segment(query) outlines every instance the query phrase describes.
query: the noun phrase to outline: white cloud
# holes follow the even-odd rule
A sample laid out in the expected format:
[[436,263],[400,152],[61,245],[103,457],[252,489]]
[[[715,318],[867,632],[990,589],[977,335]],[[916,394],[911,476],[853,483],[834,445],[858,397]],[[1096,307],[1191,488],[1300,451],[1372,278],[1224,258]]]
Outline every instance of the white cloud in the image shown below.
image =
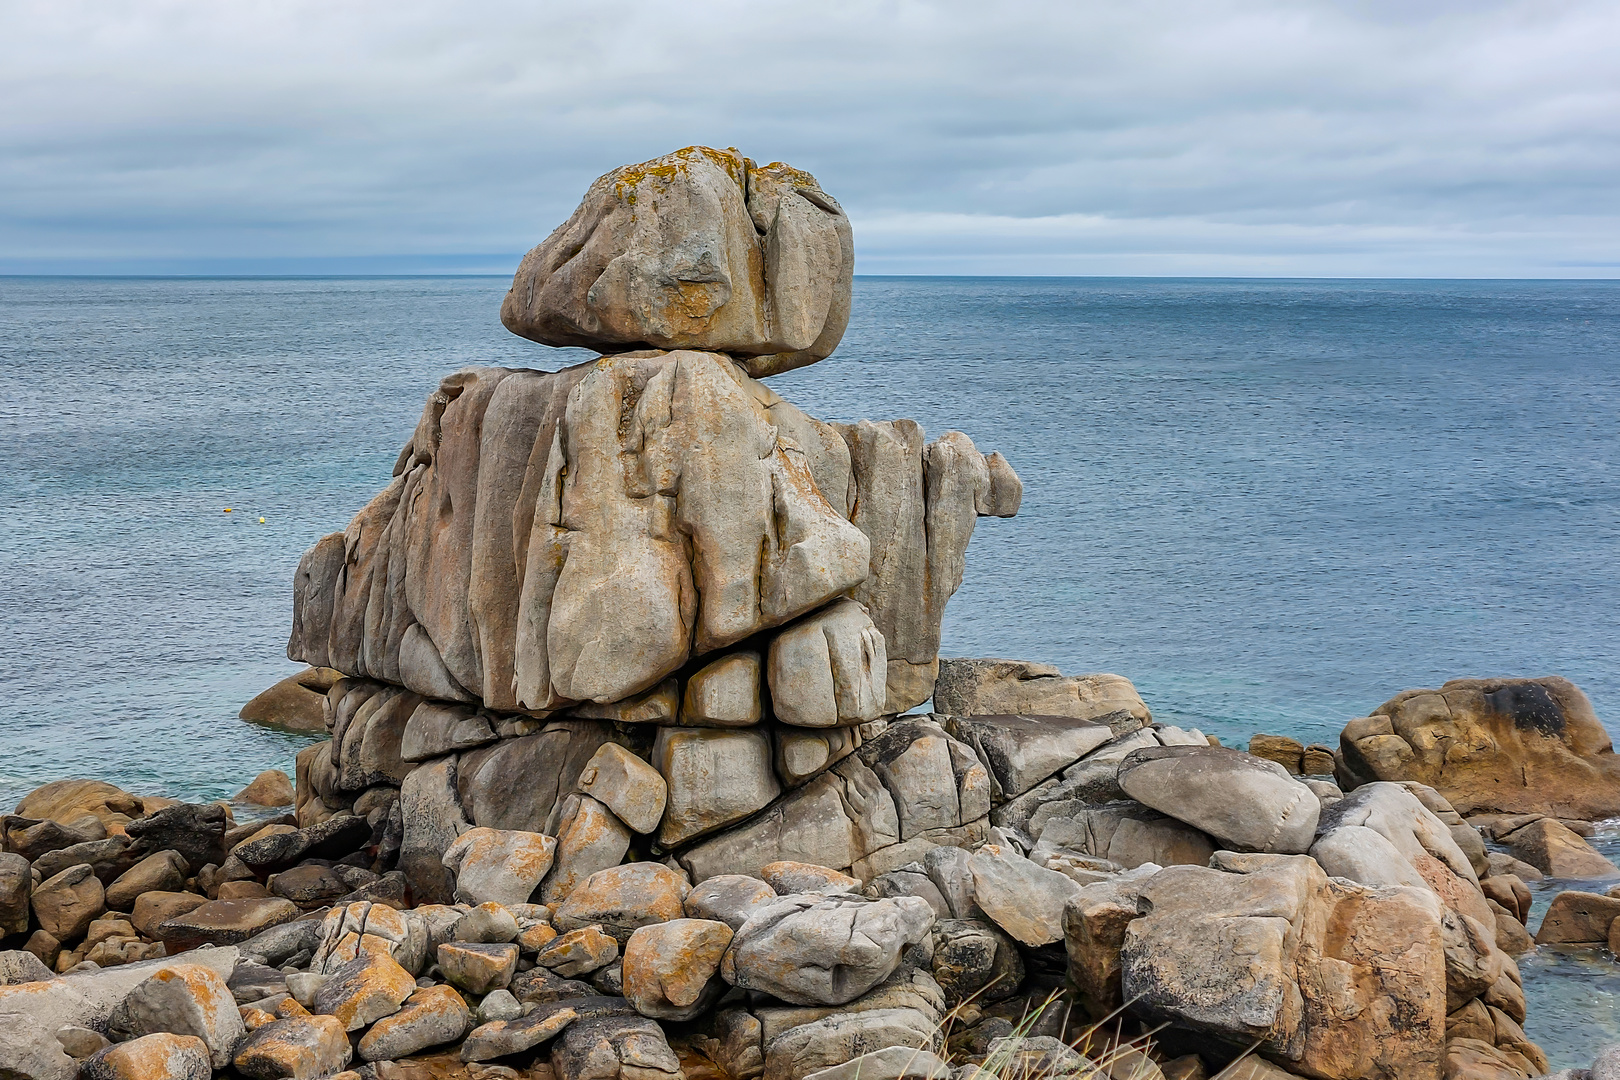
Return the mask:
[[1620,9],[1611,3],[1342,3],[1145,0],[1134,3],[738,3],[268,2],[0,3],[0,261],[59,256],[176,258],[516,252],[536,242],[567,213],[595,174],[693,142],[736,145],[758,159],[783,158],[814,171],[852,213],[864,270],[876,272],[1475,274],[1613,274],[1620,259],[1620,64]]

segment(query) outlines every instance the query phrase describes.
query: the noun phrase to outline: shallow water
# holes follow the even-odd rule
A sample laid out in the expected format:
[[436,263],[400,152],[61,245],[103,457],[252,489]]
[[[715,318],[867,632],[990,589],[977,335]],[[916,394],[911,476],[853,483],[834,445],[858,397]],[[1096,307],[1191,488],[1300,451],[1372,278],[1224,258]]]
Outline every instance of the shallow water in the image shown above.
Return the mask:
[[[776,391],[823,419],[916,417],[933,435],[955,426],[1009,457],[1027,485],[1019,518],[981,521],[945,629],[945,654],[1014,656],[1131,676],[1158,717],[1239,741],[1261,730],[1332,744],[1343,724],[1404,689],[1467,676],[1560,673],[1584,687],[1603,717],[1620,716],[1620,439],[1620,282],[1320,282],[1063,279],[861,279],[851,328],[835,359],[771,380]],[[302,738],[259,730],[234,719],[246,698],[296,668],[283,658],[293,568],[310,542],[342,526],[381,486],[438,377],[469,362],[554,369],[584,356],[517,340],[498,325],[502,279],[0,279],[0,540],[0,604],[11,632],[0,666],[0,805],[65,774],[102,776],[138,792],[217,798],[267,766],[288,769]],[[1615,1030],[1616,965],[1606,954],[1526,960],[1531,1032],[1559,1064],[1583,1064]]]

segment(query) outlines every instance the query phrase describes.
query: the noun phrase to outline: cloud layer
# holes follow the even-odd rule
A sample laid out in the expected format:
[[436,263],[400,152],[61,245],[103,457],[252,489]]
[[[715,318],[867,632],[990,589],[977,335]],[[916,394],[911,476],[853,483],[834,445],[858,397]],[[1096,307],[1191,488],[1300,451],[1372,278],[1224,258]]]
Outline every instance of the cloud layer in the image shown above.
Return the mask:
[[159,0],[0,3],[0,269],[161,261],[174,266],[427,254],[500,269],[563,219],[596,174],[694,142],[737,146],[758,160],[784,159],[815,172],[853,216],[862,272],[1599,276],[1620,274],[1620,8],[1606,0],[1452,3],[1166,0],[1117,3],[837,2],[580,3],[412,0],[230,4]]

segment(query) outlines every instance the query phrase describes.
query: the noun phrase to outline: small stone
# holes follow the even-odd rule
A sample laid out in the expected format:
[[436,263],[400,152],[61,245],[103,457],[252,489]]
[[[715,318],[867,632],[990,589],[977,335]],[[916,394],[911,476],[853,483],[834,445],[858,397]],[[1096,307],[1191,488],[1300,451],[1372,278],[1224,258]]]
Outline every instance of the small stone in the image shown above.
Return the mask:
[[508,943],[517,939],[520,931],[516,919],[508,909],[496,902],[486,902],[468,912],[456,923],[453,933],[454,941],[494,944]]
[[437,985],[415,989],[398,1012],[377,1021],[358,1043],[359,1055],[367,1061],[384,1061],[401,1059],[430,1048],[459,1040],[472,1026],[471,1014],[463,998],[450,986]]
[[243,1005],[238,1007],[246,1029],[250,1032],[277,1019],[273,1012],[267,1011],[257,1005]]
[[494,1021],[515,1019],[523,1014],[522,1006],[507,988],[489,992],[479,1004],[477,1018],[480,1024]]
[[623,747],[614,743],[603,743],[580,773],[579,790],[602,803],[635,833],[650,834],[656,830],[664,814],[667,796],[667,785],[663,776],[655,769]]
[[286,994],[286,975],[278,969],[241,958],[226,981],[235,1001],[240,1005],[256,1002],[280,994]]
[[539,833],[476,827],[462,834],[445,851],[441,864],[455,874],[455,896],[459,901],[476,904],[492,901],[508,904],[525,903],[552,866],[557,840]]
[[234,801],[267,807],[278,807],[294,805],[295,800],[295,792],[290,778],[280,770],[271,769],[260,773],[251,783],[234,797]]
[[463,1062],[481,1062],[527,1051],[555,1037],[579,1016],[575,1009],[565,1006],[543,1007],[526,1016],[507,1020],[492,1021],[476,1028],[470,1033],[461,1049],[460,1057]]
[[684,901],[691,889],[683,875],[659,863],[636,862],[603,870],[593,874],[571,892],[554,914],[552,923],[561,933],[595,925],[610,934],[622,945],[637,927],[682,917]]
[[200,1038],[161,1031],[105,1048],[84,1062],[79,1074],[86,1080],[209,1080],[213,1073],[208,1048]]
[[530,970],[516,974],[509,988],[519,1002],[540,1004],[569,999],[593,996],[594,990],[589,984],[558,975],[547,968],[538,966]]
[[1250,755],[1273,761],[1281,765],[1292,774],[1298,775],[1302,773],[1304,746],[1296,740],[1286,736],[1258,734],[1251,738],[1247,750]]
[[82,864],[65,869],[44,881],[32,889],[31,903],[40,927],[63,944],[75,942],[82,937],[91,923],[106,910],[104,888],[89,864]]
[[622,957],[593,972],[588,976],[590,984],[598,993],[609,996],[624,997],[623,957]]
[[317,1080],[341,1071],[352,1059],[352,1049],[342,1021],[330,1016],[310,1016],[282,1019],[263,1026],[250,1033],[237,1048],[233,1064],[236,1070],[250,1080]]
[[326,973],[304,972],[293,972],[285,975],[287,991],[291,998],[307,1010],[313,1007],[316,995],[320,989],[332,976]]
[[680,1021],[695,1019],[724,993],[727,986],[718,974],[720,961],[733,937],[732,928],[723,922],[684,918],[637,928],[624,948],[622,987],[624,995],[643,1016]]
[[739,874],[727,874],[711,877],[695,886],[684,902],[684,912],[689,918],[711,920],[726,923],[735,932],[753,912],[777,900],[778,896],[772,887],[758,878]]
[[398,1012],[404,1002],[416,989],[414,978],[392,958],[384,954],[366,953],[337,969],[315,994],[311,1012],[333,1016],[342,1022],[346,1031],[356,1031],[382,1018]]
[[477,997],[510,984],[520,954],[516,944],[480,944],[453,942],[440,945],[437,950],[438,965],[451,984]]
[[606,934],[600,926],[589,926],[562,934],[538,953],[535,963],[565,977],[571,977],[592,972],[610,963],[620,955],[618,940]]
[[57,1029],[56,1038],[67,1054],[75,1059],[81,1061],[112,1045],[108,1039],[100,1033],[83,1027],[69,1025]]
[[558,936],[558,932],[547,923],[538,923],[521,931],[518,936],[517,941],[522,955],[532,959],[537,953]]
[[244,1024],[225,979],[210,967],[183,963],[163,968],[135,987],[113,1011],[107,1025],[110,1035],[123,1040],[160,1033],[195,1036],[205,1044],[214,1068],[223,1068],[231,1062],[233,1049],[244,1033]]
[[0,950],[0,987],[50,979],[54,973],[40,958],[33,953],[25,950]]
[[190,892],[146,892],[134,901],[130,922],[142,936],[155,939],[159,937],[157,930],[166,921],[194,910],[209,901],[206,897]]
[[862,884],[859,879],[830,868],[811,864],[787,861],[778,861],[762,866],[760,873],[765,882],[779,895],[814,892],[822,893],[859,892]]
[[282,897],[264,899],[218,900],[205,903],[188,912],[171,918],[157,927],[157,936],[165,943],[171,955],[207,944],[224,945],[243,942],[271,927],[296,919],[301,912],[297,905]]

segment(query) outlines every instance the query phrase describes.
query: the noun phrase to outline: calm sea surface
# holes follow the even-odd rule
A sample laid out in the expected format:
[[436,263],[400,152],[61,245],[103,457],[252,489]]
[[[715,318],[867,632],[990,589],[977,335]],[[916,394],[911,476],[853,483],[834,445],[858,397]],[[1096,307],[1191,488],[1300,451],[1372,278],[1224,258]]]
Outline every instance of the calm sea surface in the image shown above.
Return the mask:
[[[873,278],[856,282],[855,318],[835,358],[772,380],[775,390],[822,419],[915,418],[933,435],[955,427],[1010,458],[1026,484],[1019,517],[981,520],[945,630],[946,655],[1021,657],[1131,677],[1158,717],[1238,741],[1259,730],[1333,743],[1341,726],[1402,690],[1466,676],[1564,674],[1586,690],[1613,731],[1620,722],[1620,282],[1387,282]],[[288,769],[301,739],[259,730],[234,719],[245,699],[297,668],[284,659],[292,573],[304,548],[344,524],[381,486],[439,376],[467,363],[557,368],[586,354],[545,348],[507,334],[497,317],[504,279],[0,279],[0,613],[0,808],[41,782],[70,775],[103,777],[143,794],[226,796],[266,766]],[[1542,953],[1523,962],[1532,1001],[1529,1029],[1559,1065],[1587,1064],[1596,1045],[1616,1038],[1620,969],[1606,953]]]

